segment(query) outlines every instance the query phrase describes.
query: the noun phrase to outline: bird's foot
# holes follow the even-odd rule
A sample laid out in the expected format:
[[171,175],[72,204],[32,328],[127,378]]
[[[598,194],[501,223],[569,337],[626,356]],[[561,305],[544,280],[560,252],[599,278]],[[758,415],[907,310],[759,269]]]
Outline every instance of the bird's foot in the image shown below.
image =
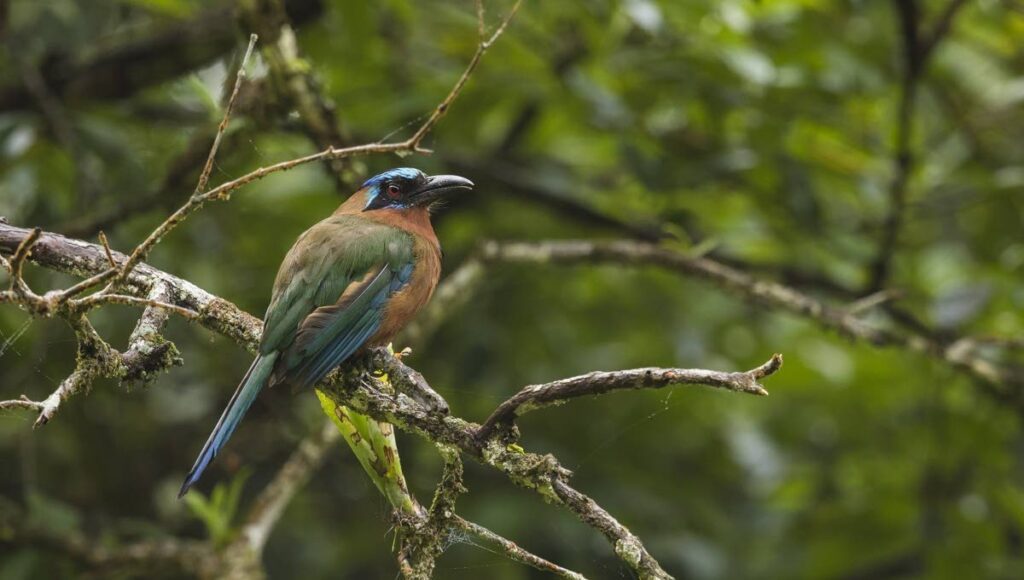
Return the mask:
[[412,349],[409,347],[405,347],[399,351],[395,351],[393,343],[388,343],[388,350],[392,353],[394,357],[400,361],[412,354]]

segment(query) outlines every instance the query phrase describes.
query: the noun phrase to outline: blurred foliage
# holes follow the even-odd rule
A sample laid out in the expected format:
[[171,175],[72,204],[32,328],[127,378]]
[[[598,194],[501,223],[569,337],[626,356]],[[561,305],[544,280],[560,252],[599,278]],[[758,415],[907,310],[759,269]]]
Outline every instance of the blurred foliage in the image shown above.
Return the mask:
[[[1020,411],[994,400],[963,376],[923,356],[850,342],[801,319],[753,306],[704,283],[647,268],[510,266],[490,270],[484,285],[410,360],[448,399],[455,413],[478,421],[519,386],[592,370],[654,365],[744,370],[781,351],[787,366],[768,382],[768,400],[698,389],[618,394],[530,414],[521,424],[526,449],[553,452],[576,473],[575,482],[639,535],[669,571],[683,578],[1024,577],[1024,441]],[[508,185],[552,191],[627,220],[662,221],[701,235],[703,245],[767,267],[786,264],[856,289],[865,283],[887,212],[902,44],[890,2],[798,0],[529,0],[425,145],[438,151],[433,156],[366,158],[365,173],[409,163],[430,172],[462,172],[479,184],[477,193],[452,203],[437,219],[449,273],[482,239],[615,238],[617,231],[579,224]],[[223,501],[213,510],[175,500],[177,486],[248,362],[248,355],[224,339],[175,319],[167,332],[187,361],[147,389],[128,392],[106,383],[70,402],[46,428],[34,432],[26,412],[0,413],[0,494],[22,504],[44,525],[106,539],[219,535],[240,497],[242,510],[300,440],[323,420],[312,393],[265,392],[206,479]],[[901,304],[943,332],[1020,337],[1024,328],[1024,10],[1009,0],[970,1],[933,57],[919,92],[912,145],[918,156],[891,286],[903,291]],[[196,71],[119,100],[62,98],[71,140],[31,106],[0,111],[0,213],[13,224],[54,229],[158,192],[165,175],[195,133],[211,130],[231,53]],[[406,133],[443,97],[466,63],[476,42],[475,10],[471,1],[324,1],[323,13],[300,29],[299,43],[345,129],[359,141]],[[149,261],[255,313],[264,311],[277,264],[297,235],[343,199],[322,167],[308,166],[268,178],[199,213],[158,247]],[[292,503],[270,539],[264,559],[272,578],[387,578],[395,576],[386,504],[346,448],[341,447]],[[203,15],[205,3],[188,0],[11,0],[6,9],[0,88],[21,85],[24,70],[64,59],[76,63],[170,23]],[[460,512],[552,560],[596,578],[627,577],[602,537],[494,473],[470,464]],[[11,307],[0,309],[0,398],[43,397],[70,371],[74,339],[58,320],[34,320]],[[294,122],[272,123],[255,115],[235,119],[213,174],[214,183],[314,150]],[[537,575],[462,538],[454,538],[436,577],[514,579]],[[75,564],[42,549],[0,543],[0,578],[41,578],[74,574]],[[106,230],[115,248],[129,249],[192,191],[186,186]],[[440,470],[435,451],[418,439],[400,435],[405,474],[424,501]],[[100,332],[122,348],[137,311],[116,306],[91,317]],[[37,289],[68,283],[66,278],[32,267],[28,277]],[[932,23],[946,2],[925,0],[921,17]],[[510,4],[487,2],[491,22]]]
[[200,492],[187,494],[182,499],[195,516],[201,520],[206,527],[210,539],[215,545],[223,546],[231,539],[236,530],[232,525],[239,510],[239,504],[243,487],[251,471],[246,468],[242,468],[233,476],[229,482],[216,484],[209,498]]

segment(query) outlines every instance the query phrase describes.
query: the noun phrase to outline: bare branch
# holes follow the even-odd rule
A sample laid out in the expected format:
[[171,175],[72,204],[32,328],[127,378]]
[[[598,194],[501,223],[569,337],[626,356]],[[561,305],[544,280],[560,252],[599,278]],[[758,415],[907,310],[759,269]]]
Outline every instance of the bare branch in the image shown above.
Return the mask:
[[868,292],[875,292],[884,288],[889,279],[891,267],[905,219],[909,190],[909,182],[916,165],[915,155],[912,146],[918,90],[921,78],[935,48],[951,28],[953,19],[961,7],[965,4],[964,0],[950,0],[931,33],[926,35],[922,32],[921,11],[917,0],[894,0],[897,22],[901,34],[903,67],[901,79],[895,133],[895,145],[892,162],[893,174],[889,186],[890,209],[882,225],[882,232],[878,250],[869,272]]
[[[128,278],[124,290],[132,295],[98,294],[70,304],[61,313],[75,329],[79,342],[79,354],[76,368],[49,397],[37,403],[23,396],[20,400],[0,402],[2,409],[22,408],[40,412],[36,426],[43,425],[53,417],[65,400],[87,389],[97,377],[104,376],[127,382],[149,379],[180,361],[175,348],[158,336],[169,312],[189,318],[250,348],[254,348],[262,328],[260,321],[220,298],[209,294],[192,284],[141,263]],[[14,254],[32,238],[36,239],[28,259],[52,269],[80,276],[111,271],[106,249],[101,246],[46,233],[41,233],[0,223],[0,250]],[[101,303],[121,303],[146,307],[130,340],[128,352],[121,354],[102,341],[81,314],[94,301]],[[42,297],[31,297],[29,303],[52,309],[54,292]],[[116,262],[125,261],[125,255],[110,251]],[[0,300],[9,295],[0,293]]]
[[63,402],[76,394],[88,388],[95,374],[93,367],[89,362],[80,362],[76,368],[59,386],[56,390],[40,403],[38,417],[33,426],[35,428],[41,427],[50,421],[56,413]]
[[557,565],[524,549],[512,541],[507,539],[480,525],[456,516],[454,520],[456,526],[460,529],[473,535],[486,542],[492,547],[501,551],[510,559],[530,566],[538,570],[550,573],[558,577],[574,580],[586,580],[585,576]]
[[631,567],[641,579],[668,579],[672,578],[647,551],[638,537],[631,532],[591,498],[570,486],[560,478],[553,478],[550,484],[557,497],[585,523],[601,532],[612,545],[617,556]]
[[81,308],[85,310],[91,309],[102,305],[117,304],[161,308],[169,310],[189,320],[195,320],[199,318],[200,314],[187,308],[182,307],[177,305],[148,298],[142,298],[134,296],[118,294],[101,293],[84,298],[78,303]]
[[109,265],[111,269],[117,269],[118,265],[114,259],[108,240],[104,232],[101,230],[98,234],[98,237],[105,252]]
[[61,383],[57,389],[41,402],[41,408],[33,427],[38,428],[49,422],[57,412],[63,402],[75,395],[89,389],[96,378],[104,374],[111,375],[120,370],[120,359],[117,352],[102,339],[83,315],[67,320],[75,332],[78,345],[75,370]]
[[32,247],[38,240],[43,230],[37,227],[32,229],[28,236],[24,237],[15,250],[9,262],[9,270],[11,278],[9,289],[17,294],[26,295],[31,295],[31,292],[25,283],[22,276],[23,264],[30,254]]
[[[635,573],[644,578],[670,578],[645,549],[639,539],[632,535],[611,516],[585,496],[568,485],[569,472],[552,456],[529,453],[509,442],[510,437],[494,435],[486,439],[478,438],[479,426],[459,418],[432,411],[401,394],[396,397],[379,387],[372,373],[360,370],[357,365],[332,375],[319,389],[339,405],[343,405],[381,421],[387,421],[422,436],[435,444],[454,446],[467,455],[503,473],[514,483],[568,508],[578,515],[582,521],[600,530],[611,542],[616,553]],[[387,364],[394,357],[384,349],[373,349],[366,362],[370,368],[385,369],[392,384],[400,379],[408,367]]]
[[499,405],[485,422],[477,434],[477,438],[488,439],[498,427],[511,425],[515,419],[528,412],[549,406],[558,405],[575,398],[600,395],[621,390],[654,389],[680,385],[701,385],[764,396],[769,394],[758,381],[776,372],[782,366],[782,356],[776,353],[765,364],[746,372],[726,372],[698,369],[678,369],[646,368],[605,372],[593,372],[544,384],[527,386]]
[[33,401],[23,394],[18,399],[5,401],[0,401],[0,410],[17,409],[26,409],[38,412],[43,409],[43,404],[39,402]]
[[321,464],[327,451],[340,437],[339,432],[330,421],[325,421],[321,428],[304,439],[256,499],[242,528],[240,536],[254,552],[260,553],[265,545],[270,533],[288,504],[296,493],[308,480],[312,474]]
[[931,32],[923,35],[919,40],[919,50],[924,58],[929,57],[935,48],[950,31],[953,23],[959,11],[967,5],[967,0],[949,0],[949,1],[933,26]]
[[[517,0],[509,12],[489,38],[484,39],[482,35],[477,48],[469,63],[447,96],[434,110],[430,116],[408,140],[409,150],[417,152],[427,152],[420,148],[420,143],[433,127],[447,112],[450,106],[460,94],[484,54],[490,47],[503,33],[522,4],[522,0]],[[482,19],[482,6],[478,11],[478,15]],[[482,30],[482,20],[479,28]]]
[[237,70],[234,85],[226,104],[223,116],[217,128],[214,139],[205,164],[200,174],[194,193],[196,195],[201,194],[206,188],[223,135],[227,128],[241,86],[246,75],[246,67],[258,39],[257,34],[250,34],[249,43]]
[[886,289],[868,295],[853,302],[844,308],[848,315],[856,315],[868,310],[870,310],[888,302],[898,299],[902,296],[902,292],[896,290]]
[[930,356],[976,379],[995,394],[1004,397],[1024,383],[1024,370],[1003,367],[986,360],[970,349],[955,349],[924,332],[912,330],[903,333],[867,324],[843,308],[832,306],[790,287],[757,278],[745,272],[707,258],[689,256],[654,244],[630,241],[599,242],[569,241],[487,243],[482,246],[481,257],[486,261],[563,264],[584,263],[611,263],[628,266],[657,266],[686,276],[709,280],[725,290],[763,305],[807,318],[844,336],[878,346],[896,347]]

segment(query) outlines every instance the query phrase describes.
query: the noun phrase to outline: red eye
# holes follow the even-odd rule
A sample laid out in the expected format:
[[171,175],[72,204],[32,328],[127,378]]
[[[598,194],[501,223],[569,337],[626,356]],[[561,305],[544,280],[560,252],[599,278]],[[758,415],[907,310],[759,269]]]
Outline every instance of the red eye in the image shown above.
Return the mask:
[[398,185],[394,184],[390,184],[387,188],[387,195],[391,198],[397,198],[400,193],[400,189]]

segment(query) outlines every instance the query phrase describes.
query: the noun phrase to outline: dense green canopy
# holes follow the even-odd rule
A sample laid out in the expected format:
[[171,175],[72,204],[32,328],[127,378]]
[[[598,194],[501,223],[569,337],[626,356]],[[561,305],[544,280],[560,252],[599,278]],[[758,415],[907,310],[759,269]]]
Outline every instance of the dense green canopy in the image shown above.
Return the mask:
[[[666,268],[617,264],[492,264],[477,287],[407,359],[448,401],[455,415],[478,421],[522,386],[586,372],[649,366],[745,370],[781,351],[786,367],[767,381],[768,399],[694,387],[619,393],[534,412],[520,421],[523,448],[552,453],[576,474],[572,480],[638,535],[666,570],[680,578],[1022,577],[1024,531],[1024,360],[1024,10],[1015,2],[748,0],[529,0],[486,55],[461,95],[424,142],[433,155],[376,155],[273,174],[203,209],[159,244],[147,261],[261,317],[279,261],[300,232],[330,213],[363,178],[395,165],[467,176],[478,186],[434,218],[451,273],[486,240],[630,239],[729,264],[760,279],[778,281],[908,341],[884,347],[825,328],[820,320]],[[0,213],[9,223],[91,240],[103,229],[114,248],[127,252],[191,194],[249,32],[261,33],[260,48],[290,46],[270,8],[287,4],[301,54],[279,65],[335,106],[320,126],[263,53],[251,71],[211,176],[212,185],[325,147],[407,137],[444,97],[471,58],[479,37],[473,1],[244,0],[215,9],[200,0],[15,0],[0,4]],[[224,337],[175,317],[166,331],[185,361],[147,387],[127,391],[109,380],[68,401],[46,427],[35,431],[26,410],[0,410],[0,505],[49,535],[82,536],[109,547],[164,535],[202,539],[217,531],[174,492],[251,357]],[[289,506],[267,545],[263,561],[271,578],[392,578],[396,573],[387,505],[346,448],[340,444]],[[630,577],[603,539],[571,516],[470,460],[459,512],[545,557],[594,578]],[[241,513],[305,435],[320,428],[324,418],[313,393],[264,392],[199,488],[237,485]],[[60,319],[33,319],[12,305],[0,305],[0,399],[45,398],[74,367],[74,335]],[[0,578],[73,576],[90,570],[73,556],[0,527]],[[435,577],[514,579],[540,574],[461,537],[453,537]],[[416,495],[427,502],[441,468],[434,448],[415,436],[399,434],[404,471]],[[112,305],[89,315],[100,334],[123,349],[139,309]],[[37,291],[68,286],[73,278],[29,265],[25,277]],[[990,381],[950,360],[965,354],[1003,374]],[[495,27],[511,2],[485,2],[487,22]]]

